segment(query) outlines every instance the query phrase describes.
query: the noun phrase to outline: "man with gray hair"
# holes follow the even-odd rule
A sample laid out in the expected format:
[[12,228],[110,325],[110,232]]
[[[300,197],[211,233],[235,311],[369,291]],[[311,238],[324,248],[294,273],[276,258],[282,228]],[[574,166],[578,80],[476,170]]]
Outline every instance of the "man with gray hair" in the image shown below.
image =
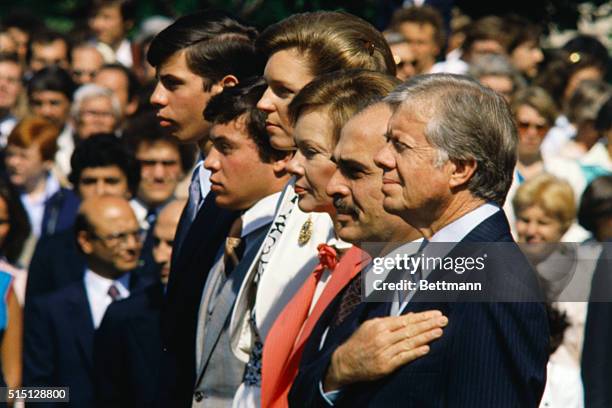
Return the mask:
[[[531,267],[514,242],[502,206],[511,183],[516,159],[517,135],[510,110],[501,96],[467,77],[451,75],[425,75],[412,78],[394,90],[385,100],[394,112],[389,122],[386,146],[375,155],[375,163],[383,169],[383,205],[386,211],[397,215],[420,231],[425,238],[420,257],[426,259],[435,256],[453,260],[484,257],[484,269],[461,274],[456,267],[446,271],[440,266],[418,268],[419,285],[414,289],[395,294],[394,302],[370,303],[358,315],[354,314],[342,325],[328,332],[323,342],[328,345],[311,361],[303,361],[289,397],[294,406],[388,406],[401,401],[403,407],[493,407],[538,406],[544,389],[549,337],[545,307],[537,301],[538,293]],[[377,345],[384,332],[364,339],[360,330],[354,330],[364,321],[383,316],[408,314],[432,309],[441,311],[449,319],[443,335],[429,345],[421,357],[386,375],[355,381],[357,368],[370,364],[361,350]],[[474,279],[486,286],[479,292],[443,289],[433,293],[431,287],[445,281],[462,282]]]
[[99,85],[93,84],[86,84],[77,89],[74,95],[74,100],[71,109],[71,115],[77,140],[82,140],[87,138],[96,133],[115,133],[119,128],[122,115],[120,102],[115,94],[110,90]]

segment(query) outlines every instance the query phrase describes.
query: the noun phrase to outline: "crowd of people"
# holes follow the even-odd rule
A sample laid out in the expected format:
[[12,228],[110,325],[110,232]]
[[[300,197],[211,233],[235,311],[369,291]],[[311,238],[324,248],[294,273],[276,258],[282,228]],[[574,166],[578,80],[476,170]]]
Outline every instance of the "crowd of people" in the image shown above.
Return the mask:
[[[517,15],[470,17],[427,5],[399,8],[383,33],[363,19],[344,12],[320,11],[292,15],[260,31],[223,11],[205,10],[171,19],[155,18],[130,40],[135,21],[133,0],[94,0],[85,29],[66,35],[49,29],[31,14],[8,15],[0,24],[0,383],[7,387],[69,387],[69,407],[314,407],[318,406],[501,407],[612,407],[612,355],[606,343],[612,328],[612,261],[612,146],[612,85],[608,84],[609,50],[595,37],[578,34],[559,49],[542,49],[542,27]],[[429,283],[477,279],[491,284],[479,296],[462,291],[433,298],[424,289],[392,290],[388,299],[366,301],[375,260],[397,256],[481,258],[488,243],[502,243],[503,253],[490,253],[484,271],[469,273],[420,268],[412,274]],[[385,267],[389,286],[397,268]]]

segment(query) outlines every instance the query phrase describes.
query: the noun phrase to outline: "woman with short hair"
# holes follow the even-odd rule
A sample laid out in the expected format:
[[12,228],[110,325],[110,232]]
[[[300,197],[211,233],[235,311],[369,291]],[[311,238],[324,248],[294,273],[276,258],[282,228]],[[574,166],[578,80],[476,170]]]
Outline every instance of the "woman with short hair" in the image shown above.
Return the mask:
[[[266,127],[272,147],[279,150],[295,150],[293,126],[289,117],[289,105],[300,90],[318,76],[348,69],[366,69],[394,76],[396,71],[395,61],[382,33],[361,18],[342,12],[320,11],[293,15],[269,27],[261,34],[256,43],[259,52],[268,59],[263,74],[268,86],[257,107],[267,114]],[[299,289],[318,263],[317,248],[319,244],[330,242],[334,237],[332,220],[327,213],[305,213],[298,208],[294,185],[294,178],[287,185],[279,202],[276,217],[260,251],[261,255],[248,272],[237,296],[230,323],[230,334],[233,353],[240,359],[248,362],[243,383],[237,392],[234,402],[235,406],[260,406],[261,358],[263,343],[272,325],[285,306]]]

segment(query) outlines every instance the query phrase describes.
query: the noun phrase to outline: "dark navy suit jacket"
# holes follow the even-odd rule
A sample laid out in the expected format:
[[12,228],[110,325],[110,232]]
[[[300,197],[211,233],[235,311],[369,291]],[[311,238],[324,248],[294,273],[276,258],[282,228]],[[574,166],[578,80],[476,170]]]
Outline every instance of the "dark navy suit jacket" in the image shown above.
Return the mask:
[[162,340],[163,344],[162,365],[156,406],[189,407],[191,403],[196,378],[195,353],[196,331],[199,307],[203,289],[208,273],[213,265],[218,249],[225,239],[234,220],[239,216],[238,212],[221,209],[215,205],[215,194],[211,192],[207,195],[206,199],[189,229],[175,261],[172,265],[162,315]]
[[[37,244],[29,267],[26,291],[26,310],[30,299],[57,290],[82,279],[85,269],[85,258],[78,248],[74,229],[73,227],[50,236],[41,237]],[[145,253],[144,247],[140,257],[142,266],[136,271],[143,279],[143,286],[159,281],[159,268],[152,260],[150,253]]]
[[[537,407],[544,389],[549,337],[545,307],[539,302],[506,303],[466,302],[423,302],[418,292],[401,313],[438,309],[448,316],[449,322],[441,338],[432,343],[428,354],[402,367],[381,380],[354,384],[343,388],[335,405],[343,407]],[[324,379],[332,354],[338,346],[347,340],[363,321],[376,317],[389,315],[390,307],[389,303],[362,303],[345,322],[328,333],[323,349],[319,350],[320,340],[339,304],[340,294],[330,305],[317,324],[305,348],[299,372],[289,396],[290,407],[303,407],[329,406],[319,393],[319,383]],[[536,290],[532,269],[518,248],[513,245],[505,215],[500,211],[479,224],[462,242],[509,242],[504,259],[513,259],[511,264],[498,262],[497,257],[488,256],[487,271],[500,274],[502,283],[519,292],[523,290],[529,299],[538,299],[539,294],[530,292]],[[433,270],[428,280],[435,280],[437,271]],[[457,255],[455,248],[450,256]]]
[[77,194],[72,190],[63,187],[49,198],[45,204],[42,226],[42,236],[51,235],[68,229],[72,227],[76,218],[81,201]]
[[[30,313],[26,315],[24,331],[24,385],[34,387],[70,387],[69,395],[71,407],[84,407],[89,408],[93,406],[93,355],[94,327],[84,282],[79,281],[46,295],[33,299],[28,307]],[[137,274],[132,273],[130,287],[131,294],[143,289]],[[51,404],[45,406],[67,406],[61,403]]]
[[66,230],[50,236],[41,237],[37,244],[29,267],[28,280],[26,290],[26,299],[28,299],[48,293],[52,292],[69,284],[81,280],[85,270],[85,257],[78,249],[75,236],[75,232],[72,227]]
[[145,290],[128,298],[111,304],[107,309],[101,324],[95,335],[94,344],[94,378],[96,405],[100,407],[132,408],[153,406],[155,398],[162,350],[160,318],[163,295],[163,287],[161,283],[150,286]]
[[612,239],[604,244],[603,250],[598,260],[592,281],[590,301],[588,308],[582,357],[582,377],[584,385],[585,401],[585,407],[603,408],[612,406],[612,349],[610,342],[612,335],[612,303],[608,300],[612,299]]

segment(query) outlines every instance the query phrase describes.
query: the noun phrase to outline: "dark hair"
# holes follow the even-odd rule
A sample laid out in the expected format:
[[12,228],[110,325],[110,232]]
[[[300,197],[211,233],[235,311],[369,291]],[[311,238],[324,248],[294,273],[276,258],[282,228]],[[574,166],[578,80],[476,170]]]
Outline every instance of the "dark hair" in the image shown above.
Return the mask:
[[572,76],[579,71],[589,67],[593,67],[601,71],[603,77],[607,69],[601,65],[601,61],[596,58],[591,54],[576,52],[569,53],[563,50],[557,50],[550,53],[543,68],[535,80],[535,84],[543,88],[549,93],[560,109],[564,109],[565,91]]
[[27,88],[28,97],[31,98],[34,92],[49,91],[53,91],[63,93],[70,101],[76,88],[76,86],[69,73],[65,70],[56,66],[48,66],[35,73],[28,83]]
[[568,41],[561,49],[569,54],[576,53],[581,56],[587,54],[591,56],[593,60],[597,62],[597,65],[605,75],[607,71],[610,61],[609,55],[606,46],[600,42],[597,38],[587,35],[579,34]]
[[77,191],[80,177],[85,168],[115,166],[119,167],[126,176],[129,189],[133,196],[136,194],[140,180],[140,167],[138,162],[128,149],[121,142],[114,134],[95,134],[80,142],[75,149],[71,158],[71,166],[72,170],[69,176],[69,180]]
[[302,114],[312,110],[322,110],[326,112],[333,129],[333,141],[335,146],[340,136],[340,132],[345,123],[354,115],[368,106],[380,101],[394,89],[401,82],[396,78],[379,72],[363,70],[348,70],[346,71],[334,72],[322,75],[316,78],[302,89],[291,102],[289,108],[289,115],[294,126]]
[[32,33],[28,42],[28,46],[26,56],[26,61],[28,65],[31,60],[33,52],[33,46],[36,42],[36,44],[50,44],[58,40],[62,41],[66,46],[66,59],[70,64],[71,58],[71,45],[67,38],[62,34],[56,31],[48,29],[42,29],[44,30],[35,31]]
[[18,54],[14,52],[0,52],[0,62],[12,62],[19,65],[21,70],[21,67],[19,59]]
[[124,22],[129,21],[134,21],[136,17],[136,2],[132,0],[93,0],[90,10],[90,16],[94,16],[95,14],[99,13],[102,8],[114,6],[119,6],[122,19]]
[[275,150],[270,144],[268,135],[265,126],[265,122],[266,114],[256,107],[257,103],[263,94],[267,86],[265,82],[261,77],[250,81],[243,82],[234,87],[224,89],[224,91],[211,98],[204,112],[205,120],[215,123],[225,124],[237,119],[241,116],[245,114],[247,122],[246,124],[249,135],[257,145],[260,157],[265,162],[269,162],[280,159],[286,156],[287,152]]
[[596,233],[597,225],[598,220],[605,217],[612,217],[612,175],[605,175],[596,178],[590,183],[583,193],[580,206],[578,213],[578,221],[580,225],[594,234]]
[[166,142],[176,147],[180,156],[182,170],[186,175],[194,164],[196,156],[196,145],[180,143],[178,139],[171,135],[160,126],[154,111],[145,111],[129,119],[128,123],[123,133],[122,140],[131,152],[135,155],[141,143],[153,144],[157,142]]
[[119,63],[108,63],[101,66],[97,73],[99,73],[104,70],[114,70],[119,71],[124,74],[127,80],[128,86],[127,92],[128,94],[128,102],[133,101],[138,95],[140,91],[140,83],[134,72],[123,65]]
[[203,11],[181,17],[157,35],[151,43],[147,55],[147,61],[153,66],[157,68],[178,51],[185,50],[187,65],[191,71],[204,79],[205,90],[209,91],[213,84],[219,81],[226,75],[234,75],[241,81],[260,75],[263,68],[263,58],[255,51],[254,42],[257,32],[254,28],[245,25],[224,12],[220,11]]
[[4,177],[0,177],[0,198],[4,200],[7,207],[10,226],[9,231],[4,241],[2,248],[0,248],[0,253],[6,257],[9,263],[14,264],[18,259],[25,243],[30,234],[31,228],[28,216],[21,202],[19,194],[15,189]]
[[466,54],[471,52],[471,48],[476,41],[485,40],[494,40],[500,43],[508,53],[509,46],[512,39],[511,35],[508,31],[506,22],[502,17],[490,15],[482,17],[477,20],[472,22],[467,26],[465,39],[462,45],[462,48]]
[[603,132],[607,131],[612,129],[612,95],[603,105],[600,109],[598,113],[597,117],[595,121],[595,127],[598,131]]
[[537,44],[539,43],[539,38],[542,31],[540,27],[524,17],[515,14],[511,14],[504,17],[504,22],[507,30],[510,35],[510,39],[507,47],[508,53],[512,53],[517,47],[528,42],[533,42]]
[[421,25],[430,24],[435,32],[433,34],[435,42],[441,53],[444,49],[445,43],[445,33],[443,17],[437,9],[433,7],[425,5],[426,6],[415,6],[399,9],[392,15],[391,26],[394,30],[399,31],[399,26],[404,23],[415,23]]
[[3,17],[2,21],[2,25],[6,28],[17,28],[31,35],[34,32],[40,29],[40,27],[44,27],[44,23],[39,17],[34,15],[30,10],[22,9],[13,9],[13,11]]
[[275,52],[295,48],[306,57],[310,74],[315,77],[325,73],[347,69],[366,69],[385,73],[391,75],[396,75],[396,65],[389,47],[382,34],[368,22],[356,16],[342,12],[319,11],[295,14],[265,29],[257,40],[257,47],[261,54],[268,58]]
[[[91,223],[84,212],[79,211],[76,216],[74,224],[75,238],[78,237],[79,232],[84,231],[88,233],[92,233],[94,229]],[[81,248],[77,240],[77,247],[82,254]]]

